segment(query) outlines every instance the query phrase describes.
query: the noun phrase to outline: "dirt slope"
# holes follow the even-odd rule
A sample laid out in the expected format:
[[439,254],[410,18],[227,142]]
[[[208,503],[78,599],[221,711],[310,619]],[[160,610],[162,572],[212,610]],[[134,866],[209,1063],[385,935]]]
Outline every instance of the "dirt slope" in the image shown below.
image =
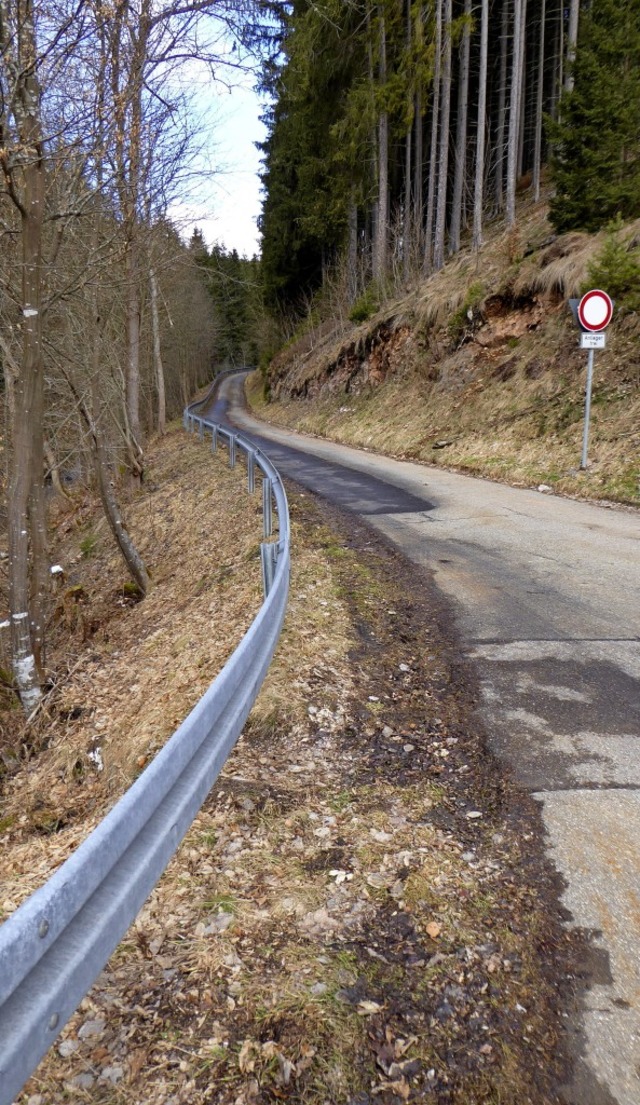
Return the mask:
[[640,321],[637,314],[619,312],[609,331],[607,350],[597,354],[588,471],[580,472],[586,362],[566,299],[578,295],[589,265],[602,249],[605,235],[552,234],[543,204],[523,206],[517,235],[494,231],[479,256],[465,251],[433,277],[404,291],[360,325],[332,321],[306,327],[304,334],[275,357],[268,370],[265,390],[270,399],[266,410],[262,381],[255,380],[250,391],[253,404],[267,419],[348,443],[527,486],[545,485],[561,493],[640,504]]

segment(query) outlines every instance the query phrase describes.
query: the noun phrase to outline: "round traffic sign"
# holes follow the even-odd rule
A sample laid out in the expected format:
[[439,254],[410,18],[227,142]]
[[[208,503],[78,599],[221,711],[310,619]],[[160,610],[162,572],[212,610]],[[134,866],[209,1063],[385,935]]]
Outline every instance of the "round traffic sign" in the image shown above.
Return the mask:
[[607,293],[597,288],[584,294],[578,306],[578,316],[581,326],[588,331],[596,332],[604,330],[609,325],[613,312],[613,302]]

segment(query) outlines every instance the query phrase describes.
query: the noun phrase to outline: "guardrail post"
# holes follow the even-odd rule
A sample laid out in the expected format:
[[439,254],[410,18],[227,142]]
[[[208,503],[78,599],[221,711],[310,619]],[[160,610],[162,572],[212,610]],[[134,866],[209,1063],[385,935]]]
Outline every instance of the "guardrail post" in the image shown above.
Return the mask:
[[252,495],[255,491],[255,456],[253,452],[249,451],[247,453],[247,479],[248,493]]
[[266,542],[261,544],[261,559],[263,590],[265,599],[268,597],[273,583],[275,572],[277,556],[277,547],[275,543],[271,542]]
[[263,528],[264,538],[271,537],[273,529],[272,508],[272,483],[271,479],[264,477],[262,486],[263,492]]
[[217,441],[218,439],[217,428],[215,425],[212,429],[212,442],[211,451],[216,453],[217,449]]
[[234,435],[230,435],[229,440],[229,467],[234,469],[236,462],[236,440]]

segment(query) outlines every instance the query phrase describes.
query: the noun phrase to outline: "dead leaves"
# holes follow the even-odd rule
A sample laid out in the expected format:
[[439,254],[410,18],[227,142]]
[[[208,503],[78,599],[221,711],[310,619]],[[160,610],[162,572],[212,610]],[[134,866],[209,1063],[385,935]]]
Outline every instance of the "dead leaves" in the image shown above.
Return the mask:
[[238,1059],[238,1068],[243,1075],[255,1075],[258,1085],[268,1084],[278,1087],[286,1087],[311,1067],[317,1051],[304,1041],[300,1044],[295,1061],[288,1057],[283,1050],[272,1040],[262,1043],[249,1038],[242,1043]]
[[400,1097],[404,1101],[408,1101],[411,1094],[411,1087],[409,1079],[418,1074],[422,1066],[419,1060],[413,1060],[405,1058],[410,1049],[418,1043],[418,1036],[413,1036],[406,1038],[396,1037],[391,1028],[387,1025],[382,1041],[372,1038],[372,1044],[376,1059],[376,1066],[383,1072],[387,1080],[371,1089],[371,1093],[376,1096],[385,1093],[392,1093]]

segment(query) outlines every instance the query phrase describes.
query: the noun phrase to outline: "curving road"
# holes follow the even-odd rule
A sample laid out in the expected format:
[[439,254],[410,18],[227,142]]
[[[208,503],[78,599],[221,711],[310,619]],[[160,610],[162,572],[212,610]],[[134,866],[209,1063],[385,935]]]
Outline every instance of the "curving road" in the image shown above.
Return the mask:
[[342,507],[362,516],[419,566],[433,572],[437,585],[451,598],[465,649],[475,663],[484,693],[483,716],[496,751],[510,764],[519,780],[541,802],[549,852],[566,883],[563,902],[571,915],[570,923],[592,934],[591,981],[575,1024],[576,1075],[565,1098],[576,1105],[640,1105],[640,512],[571,501],[393,460],[268,426],[246,413],[242,376],[223,381],[212,417],[229,419],[262,444],[281,472]]

